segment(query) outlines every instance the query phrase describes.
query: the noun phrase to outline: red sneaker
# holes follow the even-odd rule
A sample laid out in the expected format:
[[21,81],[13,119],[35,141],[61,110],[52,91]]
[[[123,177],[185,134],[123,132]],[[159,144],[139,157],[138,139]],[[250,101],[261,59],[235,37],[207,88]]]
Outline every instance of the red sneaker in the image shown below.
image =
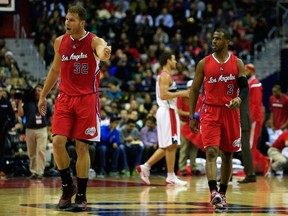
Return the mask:
[[62,209],[69,208],[71,205],[71,198],[72,198],[75,193],[76,195],[77,189],[77,187],[73,184],[71,185],[62,185],[62,195],[59,201],[59,208]]
[[214,191],[211,191],[210,198],[210,204],[213,206],[222,202],[222,199],[220,193],[219,194],[216,190],[212,190]]
[[73,211],[86,211],[87,209],[87,200],[85,195],[81,195],[77,194],[75,200],[75,207],[74,205]]
[[220,193],[220,194],[222,201],[222,202],[215,205],[215,212],[220,213],[227,212],[228,210],[228,206],[226,201],[226,197],[224,193]]

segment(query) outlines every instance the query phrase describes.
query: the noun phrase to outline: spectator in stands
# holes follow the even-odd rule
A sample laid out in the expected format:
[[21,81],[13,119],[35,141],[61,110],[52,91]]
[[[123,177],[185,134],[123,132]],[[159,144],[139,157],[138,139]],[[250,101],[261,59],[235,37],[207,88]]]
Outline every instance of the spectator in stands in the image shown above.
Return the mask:
[[155,20],[155,26],[158,27],[162,27],[164,31],[167,30],[171,29],[174,25],[174,21],[173,16],[169,13],[167,8],[163,8],[161,12],[162,13],[158,15]]
[[[114,116],[110,118],[110,124],[101,126],[101,138],[99,143],[97,143],[97,155],[99,155],[99,164],[97,167],[97,176],[99,177],[103,177],[106,175],[107,171],[111,171],[109,176],[114,176],[114,177],[119,175],[118,171],[119,171],[118,166],[119,162],[120,150],[119,146],[120,144],[120,140],[119,131],[117,128],[118,123],[120,118],[116,116]],[[109,165],[108,164],[107,162],[110,158],[111,156],[111,167],[106,167]],[[111,168],[111,170],[107,170],[109,169]]]
[[51,105],[47,102],[47,111],[44,116],[40,115],[39,111],[37,106],[40,94],[42,90],[42,85],[37,85],[31,92],[32,96],[30,101],[24,101],[23,110],[21,110],[19,106],[18,112],[22,114],[26,117],[25,131],[29,163],[30,163],[29,167],[31,174],[30,178],[35,179],[42,178],[44,173],[45,167],[45,156],[46,146],[48,142],[48,133],[47,126],[51,123],[51,119],[53,114]]
[[122,95],[119,83],[115,80],[111,80],[108,85],[109,88],[107,92],[107,95],[110,100],[119,101],[121,99]]
[[[127,123],[119,129],[120,135],[120,145],[121,153],[123,157],[123,166],[124,170],[123,171],[126,176],[130,176],[131,172],[132,168],[133,170],[132,175],[136,175],[135,167],[141,164],[142,160],[143,152],[144,148],[143,144],[141,140],[141,135],[139,130],[137,129],[135,120],[131,119],[128,119]],[[132,167],[129,166],[130,163]]]
[[14,127],[15,123],[15,114],[13,110],[12,106],[9,100],[3,97],[3,94],[4,90],[2,86],[0,86],[0,137],[1,135],[0,142],[0,177],[5,176],[4,167],[5,146],[5,142],[7,138],[8,132],[8,130]]
[[128,117],[128,113],[126,109],[124,109],[120,110],[119,118],[120,116],[119,122],[117,127],[118,129],[127,124]]
[[272,121],[272,128],[273,130],[277,130],[279,129],[283,130],[286,128],[288,128],[288,95],[282,93],[281,86],[279,85],[274,85],[272,89],[272,94],[269,99],[270,111],[270,117]]
[[147,10],[143,10],[145,11],[140,11],[140,13],[138,13],[135,17],[135,21],[136,25],[140,26],[140,27],[148,25],[149,27],[153,27],[154,26],[154,22],[152,17],[148,12]]
[[275,141],[268,150],[268,155],[272,160],[272,166],[271,164],[272,171],[279,171],[284,169],[288,167],[288,158],[284,156],[282,152],[284,148],[287,148],[288,146],[288,130],[285,130]]

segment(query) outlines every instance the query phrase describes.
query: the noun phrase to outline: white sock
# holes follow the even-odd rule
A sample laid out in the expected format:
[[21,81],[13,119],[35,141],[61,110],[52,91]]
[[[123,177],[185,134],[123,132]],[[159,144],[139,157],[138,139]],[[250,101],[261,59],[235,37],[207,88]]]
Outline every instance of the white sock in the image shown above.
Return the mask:
[[151,167],[150,166],[147,162],[143,165],[145,166],[150,170]]
[[167,173],[167,178],[172,179],[174,178],[175,174],[176,173]]

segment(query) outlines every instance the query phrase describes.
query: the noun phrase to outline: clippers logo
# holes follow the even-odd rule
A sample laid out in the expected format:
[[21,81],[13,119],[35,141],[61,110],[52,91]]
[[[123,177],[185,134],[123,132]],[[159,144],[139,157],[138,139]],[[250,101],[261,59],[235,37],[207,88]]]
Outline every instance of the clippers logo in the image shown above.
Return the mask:
[[90,128],[87,128],[85,131],[86,136],[87,135],[94,136],[96,132],[96,128],[94,127]]
[[234,147],[240,147],[241,143],[240,137],[239,139],[235,140],[232,145]]

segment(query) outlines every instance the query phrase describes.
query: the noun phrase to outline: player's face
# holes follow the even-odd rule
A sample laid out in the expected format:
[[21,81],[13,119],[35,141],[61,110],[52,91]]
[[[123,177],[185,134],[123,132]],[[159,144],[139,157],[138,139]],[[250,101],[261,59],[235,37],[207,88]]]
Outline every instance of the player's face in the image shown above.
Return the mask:
[[172,69],[176,69],[177,62],[176,59],[175,55],[172,55],[170,60],[169,60],[171,68]]
[[66,32],[67,34],[71,35],[79,33],[82,28],[83,24],[84,21],[80,21],[79,16],[77,13],[67,13],[65,22]]
[[223,50],[227,45],[227,41],[224,37],[224,33],[222,32],[214,32],[212,39],[212,48],[214,52],[219,52]]

